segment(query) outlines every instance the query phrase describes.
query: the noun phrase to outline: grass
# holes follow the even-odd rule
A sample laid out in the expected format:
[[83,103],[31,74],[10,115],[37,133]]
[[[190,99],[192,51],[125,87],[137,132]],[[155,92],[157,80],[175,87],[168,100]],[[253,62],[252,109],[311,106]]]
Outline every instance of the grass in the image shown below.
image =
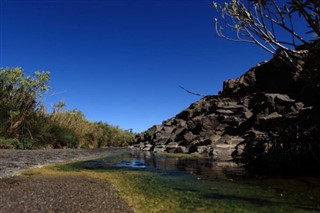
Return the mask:
[[314,209],[308,207],[308,203],[300,204],[298,200],[289,196],[283,196],[283,192],[272,189],[262,189],[260,187],[223,180],[211,182],[198,179],[194,177],[185,175],[172,175],[162,172],[154,172],[146,170],[119,169],[97,170],[84,169],[83,162],[72,162],[65,164],[57,164],[44,167],[27,170],[21,174],[33,177],[32,178],[59,176],[72,176],[77,175],[100,179],[110,182],[119,192],[120,196],[124,199],[139,213],[154,213],[158,212],[179,213],[197,212],[201,213],[216,212],[269,212],[319,212],[319,205]]

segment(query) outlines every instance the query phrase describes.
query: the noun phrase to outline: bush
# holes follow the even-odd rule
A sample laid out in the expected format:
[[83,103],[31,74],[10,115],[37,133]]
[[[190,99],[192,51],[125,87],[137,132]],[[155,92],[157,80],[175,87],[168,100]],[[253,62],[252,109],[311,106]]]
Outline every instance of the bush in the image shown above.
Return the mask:
[[74,131],[71,130],[64,127],[58,126],[54,126],[50,129],[50,133],[52,138],[51,145],[55,148],[61,148],[65,147],[70,148],[78,148],[79,142],[79,140],[77,136]]
[[0,149],[29,149],[33,148],[34,142],[34,141],[30,139],[26,139],[26,138],[20,140],[16,138],[6,138],[0,137]]
[[18,145],[19,141],[18,139],[6,139],[2,137],[0,137],[0,148],[3,149],[12,149],[17,148],[17,143]]

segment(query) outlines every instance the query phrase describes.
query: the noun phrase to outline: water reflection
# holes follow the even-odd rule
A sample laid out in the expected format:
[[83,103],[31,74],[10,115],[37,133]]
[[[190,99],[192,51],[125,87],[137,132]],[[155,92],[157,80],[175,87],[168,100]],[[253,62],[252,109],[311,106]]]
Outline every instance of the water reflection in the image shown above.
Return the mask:
[[[227,178],[246,174],[243,168],[233,162],[218,162],[211,159],[201,158],[179,157],[169,156],[157,154],[150,152],[133,151],[129,151],[120,154],[112,159],[104,159],[102,164],[105,169],[112,168],[119,168],[142,169],[157,170],[157,171],[189,173],[195,175],[200,178],[208,179]],[[96,163],[101,168],[101,164]]]
[[119,164],[114,165],[117,167],[124,168],[146,168],[147,166],[146,167],[146,162],[144,160],[140,160],[134,159],[130,161],[126,160],[122,160]]
[[[165,182],[167,187],[177,191],[182,191],[187,193],[192,192],[205,199],[217,201],[226,201],[239,202],[256,207],[272,206],[276,209],[280,206],[285,209],[290,209],[308,211],[320,212],[320,199],[319,195],[320,190],[319,179],[315,177],[311,179],[306,177],[296,178],[280,178],[276,179],[267,177],[253,177],[247,176],[244,169],[232,162],[224,162],[214,161],[210,159],[170,156],[138,151],[122,151],[110,156],[104,158],[76,163],[76,167],[83,169],[116,170],[123,170],[151,171],[156,177]],[[272,210],[269,212],[278,212]],[[280,210],[280,212],[289,212]]]

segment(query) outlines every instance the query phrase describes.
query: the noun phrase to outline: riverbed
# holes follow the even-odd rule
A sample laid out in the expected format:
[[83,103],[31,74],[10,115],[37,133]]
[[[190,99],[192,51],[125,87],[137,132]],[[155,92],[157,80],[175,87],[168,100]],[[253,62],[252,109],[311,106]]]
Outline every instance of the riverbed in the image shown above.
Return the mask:
[[[121,208],[128,210],[133,209],[137,212],[252,212],[320,212],[320,178],[315,176],[273,177],[252,176],[247,174],[243,167],[232,162],[215,161],[207,158],[199,158],[198,156],[157,154],[149,152],[134,151],[125,149],[100,149],[98,150],[0,150],[0,176],[8,177],[21,172],[20,177],[4,178],[5,182],[10,184],[33,183],[52,183],[58,179],[58,184],[66,182],[73,188],[81,190],[86,186],[89,191],[91,183],[103,185],[102,179],[106,184],[111,184],[106,190],[113,187],[128,206],[121,204]],[[45,164],[49,164],[67,161],[66,165],[62,163],[37,169]],[[71,180],[75,178],[84,185],[76,188],[76,181]],[[94,208],[101,209],[99,202]],[[63,190],[58,192],[68,194],[68,191]],[[19,204],[22,200],[15,200]],[[63,207],[63,203],[57,206]],[[40,197],[45,199],[45,195]]]
[[[93,172],[114,174],[118,179],[123,179],[126,185],[124,189],[122,184],[115,181],[116,187],[124,191],[129,187],[134,187],[130,191],[129,196],[144,197],[142,204],[137,201],[136,205],[145,205],[150,204],[149,210],[145,208],[140,211],[145,212],[158,207],[152,205],[152,202],[157,203],[162,201],[164,205],[168,205],[173,202],[177,204],[171,207],[175,210],[163,209],[159,211],[170,212],[215,212],[219,211],[228,212],[320,212],[320,178],[315,176],[273,177],[254,176],[247,174],[243,167],[232,162],[218,162],[208,158],[203,158],[188,156],[179,156],[137,151],[122,151],[103,158],[78,162],[66,165],[61,167],[62,170],[93,171]],[[164,201],[169,197],[169,201]]]

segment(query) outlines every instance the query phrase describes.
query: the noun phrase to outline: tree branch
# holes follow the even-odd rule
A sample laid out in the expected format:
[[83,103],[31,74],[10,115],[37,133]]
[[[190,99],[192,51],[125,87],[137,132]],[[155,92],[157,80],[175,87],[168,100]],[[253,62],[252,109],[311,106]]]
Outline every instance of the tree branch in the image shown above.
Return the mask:
[[190,94],[203,97],[207,96],[209,95],[204,94],[196,93],[189,90],[181,86],[179,86],[180,88]]

